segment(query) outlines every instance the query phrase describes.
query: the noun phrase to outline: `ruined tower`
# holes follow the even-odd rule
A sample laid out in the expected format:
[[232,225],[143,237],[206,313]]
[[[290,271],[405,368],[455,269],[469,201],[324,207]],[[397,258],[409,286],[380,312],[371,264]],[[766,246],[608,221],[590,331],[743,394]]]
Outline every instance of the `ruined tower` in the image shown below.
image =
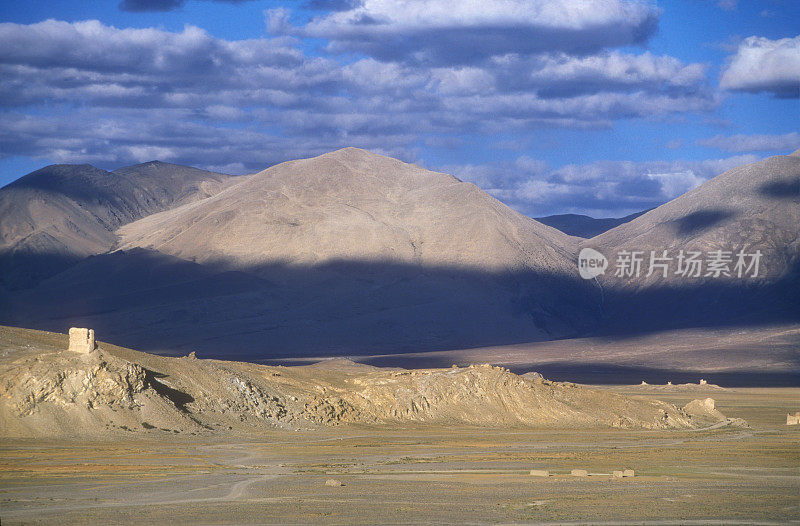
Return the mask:
[[69,333],[69,351],[86,354],[92,352],[95,348],[95,334],[93,329],[81,328],[70,328]]

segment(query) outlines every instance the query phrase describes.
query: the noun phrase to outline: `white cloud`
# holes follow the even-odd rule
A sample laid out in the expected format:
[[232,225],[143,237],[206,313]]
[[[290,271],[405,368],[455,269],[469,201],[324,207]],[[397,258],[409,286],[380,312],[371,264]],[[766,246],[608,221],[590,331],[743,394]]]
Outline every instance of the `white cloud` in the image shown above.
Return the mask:
[[692,169],[689,169],[673,172],[648,172],[647,177],[657,181],[660,185],[661,191],[661,195],[668,200],[673,199],[694,188],[705,182],[705,179],[696,175]]
[[734,167],[759,160],[758,156],[742,155],[727,158],[698,161],[655,161],[641,162],[619,161],[602,161],[586,164],[573,164],[554,169],[541,162],[522,156],[518,160],[481,165],[449,166],[444,169],[464,180],[473,182],[521,212],[536,217],[560,213],[577,213],[600,217],[619,217],[660,205],[698,186],[709,179]]
[[[704,65],[685,64],[672,57],[605,51],[586,56],[571,56],[560,51],[532,56],[505,54],[479,63],[426,66],[404,62],[383,62],[370,57],[344,63],[338,58],[305,56],[298,42],[290,37],[233,41],[217,38],[191,25],[178,32],[155,29],[119,29],[94,21],[70,23],[52,20],[30,25],[0,23],[0,125],[0,155],[29,155],[62,161],[114,163],[136,162],[149,152],[174,162],[259,169],[269,163],[351,145],[395,152],[412,161],[419,144],[455,144],[465,136],[515,132],[522,143],[542,127],[600,128],[612,126],[616,120],[712,110],[719,102],[706,83]],[[616,15],[596,12],[597,4],[587,3],[577,22],[562,21],[566,25]],[[648,9],[628,2],[626,9]],[[622,10],[622,3],[609,1],[608,5]],[[471,15],[479,23],[484,15],[476,12]]]
[[795,132],[779,135],[746,135],[742,134],[730,136],[717,135],[708,139],[698,140],[697,144],[726,151],[735,152],[768,151],[794,150],[800,148],[800,133]]
[[723,89],[756,93],[767,92],[782,98],[800,98],[800,36],[775,40],[753,36],[741,42],[735,55],[731,57],[721,76],[720,85]]
[[644,43],[654,33],[660,12],[651,1],[639,0],[495,0],[491,2],[476,2],[469,0],[364,0],[361,4],[351,9],[319,16],[300,28],[289,25],[287,10],[281,8],[268,12],[268,27],[275,33],[330,39],[332,51],[355,51],[367,54],[383,61],[403,61],[432,64],[464,64],[507,53],[535,53],[551,51],[567,51],[573,53],[592,53],[604,48]]

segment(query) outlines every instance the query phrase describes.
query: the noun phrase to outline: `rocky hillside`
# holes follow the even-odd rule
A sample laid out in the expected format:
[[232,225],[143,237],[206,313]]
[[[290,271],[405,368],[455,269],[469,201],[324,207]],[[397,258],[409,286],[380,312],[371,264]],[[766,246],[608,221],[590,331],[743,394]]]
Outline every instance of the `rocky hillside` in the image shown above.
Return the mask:
[[[777,156],[730,170],[677,198],[582,244],[599,250],[609,258],[609,269],[599,278],[606,300],[606,323],[618,330],[690,327],[709,325],[750,324],[798,322],[800,307],[800,150],[790,155]],[[619,254],[639,252],[642,258],[640,275],[615,275]],[[679,257],[682,250],[685,257],[697,252],[701,267],[695,273],[684,258],[682,274]],[[650,274],[651,250],[657,256],[671,258],[659,261],[667,266],[666,273],[657,265]],[[719,272],[708,264],[718,250],[722,256]],[[752,256],[758,251],[760,255],[757,276]],[[743,268],[737,269],[738,253],[743,253]],[[594,293],[601,300],[600,291]]]
[[[309,159],[287,162],[252,175],[233,178],[162,163],[148,163],[110,173],[84,166],[46,168],[0,190],[0,271],[6,289],[0,296],[0,323],[63,332],[71,326],[91,326],[116,343],[154,353],[177,355],[195,350],[219,358],[253,360],[281,357],[369,355],[438,351],[510,345],[596,334],[631,334],[673,329],[797,324],[800,301],[800,154],[779,156],[728,171],[680,197],[589,240],[580,240],[519,214],[475,186],[446,175],[353,147]],[[580,248],[595,248],[610,258],[608,270],[595,281],[580,279],[575,263]],[[760,252],[759,276],[736,276],[736,254]],[[615,277],[620,254],[636,252],[641,259],[638,276]],[[679,275],[680,252],[699,254],[703,268],[698,276]],[[708,260],[718,250],[727,254],[727,275],[709,276]],[[650,255],[668,253],[667,273],[649,269]]]
[[59,272],[85,257],[106,252],[116,246],[117,238],[114,232],[120,226],[163,210],[210,196],[218,192],[230,181],[236,179],[226,175],[160,162],[150,162],[109,172],[87,165],[52,165],[33,172],[0,189],[0,288],[15,290],[31,287],[44,278]]
[[0,331],[0,427],[3,437],[100,437],[131,433],[251,434],[266,428],[302,429],[349,424],[382,426],[447,425],[498,427],[667,428],[695,428],[727,421],[723,414],[713,410],[713,402],[696,402],[681,410],[671,404],[588,389],[574,384],[553,382],[539,377],[521,377],[491,365],[420,370],[382,369],[338,359],[302,367],[273,367],[244,363],[198,359],[194,356],[166,358],[100,343],[99,348],[88,354],[68,352],[66,335],[3,327]]
[[527,268],[557,275],[572,274],[571,239],[514,211],[474,185],[449,176],[356,148],[347,148],[317,157],[284,163],[263,171],[225,192],[191,206],[176,208],[121,228],[121,249],[148,248],[198,262],[227,262],[231,267],[251,269],[277,263],[305,266],[344,261],[463,267],[485,271]]

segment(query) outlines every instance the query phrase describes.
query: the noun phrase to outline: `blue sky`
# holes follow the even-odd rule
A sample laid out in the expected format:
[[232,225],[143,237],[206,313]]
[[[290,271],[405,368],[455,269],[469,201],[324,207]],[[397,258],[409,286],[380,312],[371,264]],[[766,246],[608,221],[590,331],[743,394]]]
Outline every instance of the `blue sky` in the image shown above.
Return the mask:
[[678,0],[658,2],[631,0],[498,0],[494,2],[460,2],[456,0],[295,0],[291,1],[139,0],[79,2],[26,1],[0,3],[0,185],[50,163],[89,163],[108,169],[155,159],[233,173],[255,172],[281,161],[316,155],[344,146],[362,147],[470,180],[529,216],[571,212],[603,217],[623,215],[663,203],[731,167],[800,148],[800,2],[793,0]]

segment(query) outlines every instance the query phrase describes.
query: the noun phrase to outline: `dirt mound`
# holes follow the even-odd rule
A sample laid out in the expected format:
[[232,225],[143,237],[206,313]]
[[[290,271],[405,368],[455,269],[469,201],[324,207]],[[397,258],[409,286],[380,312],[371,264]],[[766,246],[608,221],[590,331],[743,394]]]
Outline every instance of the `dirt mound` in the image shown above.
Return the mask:
[[492,426],[600,426],[653,428],[692,427],[691,418],[667,404],[637,400],[610,393],[587,389],[572,383],[551,382],[545,379],[527,380],[504,369],[486,364],[461,368],[419,370],[388,373],[381,371],[351,379],[352,388],[340,393],[343,400],[378,422],[416,422]]
[[98,349],[86,355],[67,351],[67,336],[20,329],[1,328],[0,343],[4,353],[0,359],[0,426],[3,437],[108,436],[121,433],[256,433],[263,428],[305,429],[321,426],[352,424],[387,426],[428,424],[497,427],[608,427],[658,429],[698,427],[725,421],[724,415],[701,404],[683,409],[664,403],[584,388],[575,384],[523,378],[502,368],[486,365],[444,369],[408,370],[371,367],[339,360],[301,367],[273,367],[246,363],[204,360],[191,356],[180,358],[160,357],[100,343]]
[[66,351],[59,353],[52,353],[30,356],[11,364],[4,364],[0,370],[3,380],[0,386],[0,419],[4,436],[95,436],[118,430],[144,429],[158,425],[185,430],[197,428],[197,423],[176,409],[174,403],[153,388],[146,370],[139,365],[105,352],[95,351],[89,354],[79,354]]

